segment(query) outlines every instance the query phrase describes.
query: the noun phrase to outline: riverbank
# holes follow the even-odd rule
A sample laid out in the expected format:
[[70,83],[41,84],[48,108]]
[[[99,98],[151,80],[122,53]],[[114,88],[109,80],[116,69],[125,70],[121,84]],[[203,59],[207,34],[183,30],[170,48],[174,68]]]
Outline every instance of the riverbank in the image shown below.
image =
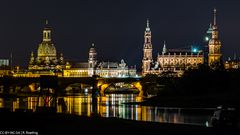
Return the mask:
[[228,135],[230,134],[234,135],[240,133],[239,130],[221,129],[221,132],[218,130],[212,128],[200,126],[191,125],[175,124],[159,123],[151,122],[142,122],[138,121],[126,120],[115,118],[90,117],[79,116],[75,115],[63,114],[57,114],[35,113],[26,113],[1,112],[0,115],[1,122],[0,131],[11,131],[20,132],[25,131],[32,132],[36,132],[40,135],[56,134],[60,135],[73,134],[100,134],[111,135],[122,134],[126,135],[131,134],[131,135],[138,134],[144,134],[148,135],[155,134],[161,134],[166,135],[170,134],[199,135],[210,135],[219,134],[219,133]]

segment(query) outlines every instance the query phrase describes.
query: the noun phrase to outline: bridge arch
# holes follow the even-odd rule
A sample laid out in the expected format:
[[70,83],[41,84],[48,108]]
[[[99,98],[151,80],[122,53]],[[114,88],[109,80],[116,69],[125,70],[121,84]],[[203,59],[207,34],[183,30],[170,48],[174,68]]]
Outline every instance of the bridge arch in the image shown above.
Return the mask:
[[[111,86],[113,84],[118,82],[112,82],[110,83],[102,83],[98,85],[100,95],[102,96],[105,95],[105,90]],[[132,84],[139,92],[139,96],[143,96],[143,92],[141,83],[139,82],[141,81],[137,81],[135,82],[131,82],[128,84]]]

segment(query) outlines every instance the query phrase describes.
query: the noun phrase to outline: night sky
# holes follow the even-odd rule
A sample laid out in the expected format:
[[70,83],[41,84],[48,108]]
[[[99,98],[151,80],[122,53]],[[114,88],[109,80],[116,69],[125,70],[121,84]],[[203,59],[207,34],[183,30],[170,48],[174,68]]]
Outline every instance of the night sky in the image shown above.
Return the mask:
[[140,68],[143,50],[144,33],[147,17],[150,21],[150,27],[152,32],[153,54],[154,59],[156,59],[157,53],[162,51],[163,41],[166,40],[167,48],[177,48],[186,47],[192,45],[202,45],[204,35],[213,17],[213,8],[217,7],[217,22],[220,34],[220,39],[222,42],[222,52],[225,58],[231,56],[232,58],[235,52],[240,58],[240,0],[144,0],[67,0],[63,1],[57,0],[0,0],[0,58],[9,58],[12,51],[13,55],[13,65],[17,65],[26,66],[29,60],[31,51],[37,52],[38,45],[42,39],[42,31],[46,18],[53,29],[53,33],[52,37],[58,53],[63,52],[65,59],[71,59],[81,61],[87,61],[88,55],[88,51],[93,41],[95,43],[98,54],[98,59],[106,61],[119,61],[123,58],[129,66],[136,65]]

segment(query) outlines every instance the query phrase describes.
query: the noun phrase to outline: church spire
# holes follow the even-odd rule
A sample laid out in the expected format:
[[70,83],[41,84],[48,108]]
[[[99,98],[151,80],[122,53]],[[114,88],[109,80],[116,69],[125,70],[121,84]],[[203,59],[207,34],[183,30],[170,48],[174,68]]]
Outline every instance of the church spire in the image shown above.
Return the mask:
[[213,11],[214,11],[213,21],[213,25],[212,28],[216,30],[217,28],[217,14],[216,13],[217,11],[215,7]]
[[162,52],[163,55],[167,52],[166,43],[164,40],[164,44]]
[[144,42],[144,48],[152,48],[151,41],[151,33],[149,25],[149,19],[147,19],[147,24],[144,37],[145,41]]
[[146,31],[150,31],[149,23],[149,19],[147,19],[147,22]]
[[216,27],[216,11],[217,11],[215,7],[214,9],[214,24]]
[[214,10],[213,22],[212,31],[213,29],[212,34],[212,38],[217,39],[218,39],[218,32],[216,18],[216,11],[217,11],[215,7],[214,9],[213,12]]

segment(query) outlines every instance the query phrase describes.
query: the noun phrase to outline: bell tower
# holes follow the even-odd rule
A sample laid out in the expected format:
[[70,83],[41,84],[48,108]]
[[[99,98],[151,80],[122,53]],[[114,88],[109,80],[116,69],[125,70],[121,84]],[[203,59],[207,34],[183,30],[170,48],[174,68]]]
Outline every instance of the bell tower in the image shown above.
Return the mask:
[[218,37],[218,30],[216,22],[216,9],[214,9],[214,21],[212,27],[212,37],[209,41],[208,47],[209,45],[208,60],[208,65],[211,66],[217,63],[220,63],[222,53],[221,55],[221,42]]
[[92,43],[92,45],[89,51],[89,56],[88,60],[89,68],[94,68],[96,66],[97,62],[97,54],[94,43]]
[[147,20],[147,24],[146,29],[144,35],[144,41],[143,52],[142,67],[142,74],[144,75],[148,73],[149,73],[150,69],[150,67],[152,60],[152,48],[151,37],[151,33],[149,25],[149,20]]

